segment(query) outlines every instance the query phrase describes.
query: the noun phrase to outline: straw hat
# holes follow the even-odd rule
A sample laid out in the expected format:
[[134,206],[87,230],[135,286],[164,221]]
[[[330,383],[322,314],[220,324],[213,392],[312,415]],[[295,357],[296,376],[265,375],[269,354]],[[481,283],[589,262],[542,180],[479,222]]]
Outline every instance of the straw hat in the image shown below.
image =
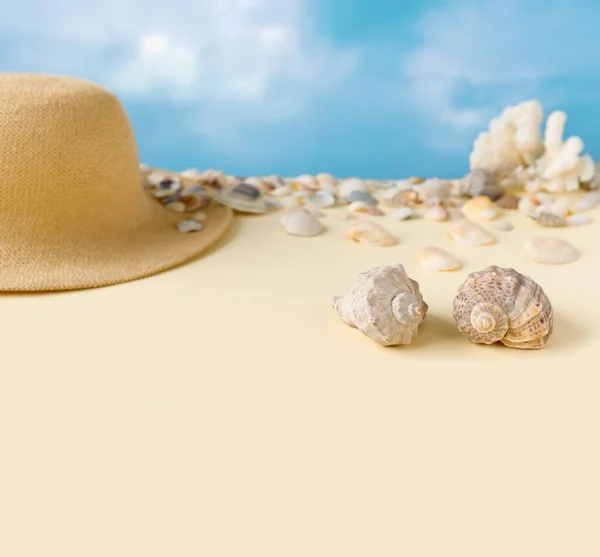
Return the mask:
[[213,203],[206,209],[207,219],[201,232],[181,233],[176,225],[183,217],[166,209],[142,187],[137,145],[130,122],[119,100],[110,92],[95,84],[76,78],[49,75],[0,73],[0,291],[32,291],[82,289],[126,282],[158,273],[191,259],[216,244],[227,231],[232,220],[232,209]]

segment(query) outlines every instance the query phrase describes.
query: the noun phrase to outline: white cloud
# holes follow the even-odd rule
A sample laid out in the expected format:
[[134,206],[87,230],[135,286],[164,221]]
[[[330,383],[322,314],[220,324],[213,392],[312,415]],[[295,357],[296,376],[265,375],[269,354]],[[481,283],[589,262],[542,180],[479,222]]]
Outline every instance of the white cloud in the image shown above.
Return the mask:
[[[25,49],[15,48],[15,62],[20,68],[30,70],[74,73],[101,83],[124,95],[142,98],[153,96],[169,100],[220,103],[225,102],[264,103],[295,88],[303,88],[305,98],[344,76],[353,68],[355,52],[338,50],[309,27],[302,0],[166,0],[151,2],[140,0],[66,0],[57,3],[44,0],[24,0],[11,6],[0,22],[0,32],[25,45]],[[298,95],[290,95],[289,102],[297,102]],[[36,13],[35,20],[28,17],[28,13]],[[35,50],[30,49],[33,41],[37,46]],[[325,74],[331,79],[318,79]]]

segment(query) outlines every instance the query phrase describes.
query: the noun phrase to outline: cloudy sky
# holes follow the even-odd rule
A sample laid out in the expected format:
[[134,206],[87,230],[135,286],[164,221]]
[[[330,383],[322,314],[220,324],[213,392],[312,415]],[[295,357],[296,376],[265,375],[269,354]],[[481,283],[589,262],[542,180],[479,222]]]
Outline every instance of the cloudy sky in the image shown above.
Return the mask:
[[600,106],[598,102],[600,82],[600,3],[595,0],[280,0],[21,0],[4,6],[0,26],[0,70],[66,74],[90,79],[119,94],[136,130],[141,159],[148,164],[178,170],[189,168],[217,168],[233,174],[295,174],[328,171],[338,176],[397,177],[412,175],[457,177],[468,171],[468,155],[475,137],[504,106],[537,97],[547,112],[560,108],[568,113],[566,133],[581,136],[590,155],[600,159]]

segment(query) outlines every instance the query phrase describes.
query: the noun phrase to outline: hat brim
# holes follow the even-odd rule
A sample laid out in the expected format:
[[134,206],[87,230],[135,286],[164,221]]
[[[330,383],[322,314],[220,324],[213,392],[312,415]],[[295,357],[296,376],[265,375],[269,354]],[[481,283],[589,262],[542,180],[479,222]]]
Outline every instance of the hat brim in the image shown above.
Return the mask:
[[57,238],[41,231],[39,242],[23,251],[23,247],[13,235],[8,238],[0,238],[0,291],[57,291],[87,289],[123,283],[147,277],[167,270],[194,259],[214,246],[225,236],[233,221],[233,209],[214,202],[202,210],[206,215],[202,230],[185,233],[179,231],[177,223],[185,218],[185,214],[174,213],[166,209],[157,201],[148,197],[150,217],[144,224],[124,234],[79,238],[75,237]]

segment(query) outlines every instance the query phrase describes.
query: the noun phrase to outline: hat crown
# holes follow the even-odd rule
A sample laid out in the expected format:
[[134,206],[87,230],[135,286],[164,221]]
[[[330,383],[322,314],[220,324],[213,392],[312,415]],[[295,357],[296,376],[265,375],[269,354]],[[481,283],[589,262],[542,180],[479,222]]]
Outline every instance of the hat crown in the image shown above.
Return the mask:
[[114,94],[93,83],[72,77],[32,74],[0,74],[0,217],[4,227],[10,226],[26,235],[31,234],[98,234],[130,229],[150,217],[149,200],[141,187],[138,152],[133,130],[124,108]]

